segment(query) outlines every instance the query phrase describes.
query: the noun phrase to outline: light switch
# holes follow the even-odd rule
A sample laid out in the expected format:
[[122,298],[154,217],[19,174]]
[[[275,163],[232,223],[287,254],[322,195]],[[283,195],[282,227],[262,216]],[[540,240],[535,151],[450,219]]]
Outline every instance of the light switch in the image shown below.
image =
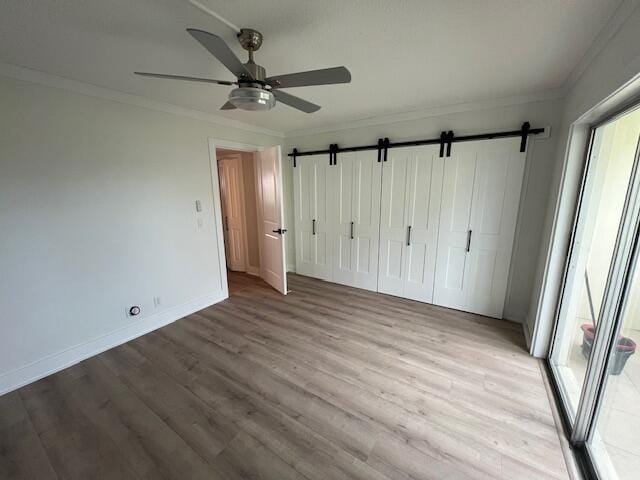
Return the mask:
[[196,200],[195,203],[196,208],[196,212],[200,212],[202,211],[202,207],[201,202],[200,200]]

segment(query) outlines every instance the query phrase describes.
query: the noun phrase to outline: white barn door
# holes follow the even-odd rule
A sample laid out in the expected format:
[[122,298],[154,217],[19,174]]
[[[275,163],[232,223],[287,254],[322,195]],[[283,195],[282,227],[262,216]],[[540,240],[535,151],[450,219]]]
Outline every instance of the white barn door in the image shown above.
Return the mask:
[[377,151],[339,153],[337,157],[337,165],[329,167],[332,172],[331,186],[333,229],[333,281],[351,286],[377,291],[381,172],[381,163],[377,161]]
[[388,152],[388,159],[383,165],[380,235],[380,258],[378,288],[380,292],[426,302],[432,302],[436,258],[440,203],[443,171],[443,159],[439,158],[439,146],[421,146],[393,149]]
[[454,144],[451,158],[445,158],[441,212],[433,303],[444,306],[498,318],[502,317],[505,298],[526,154],[519,152],[520,138],[501,139]]
[[331,281],[331,252],[332,242],[330,236],[331,231],[329,218],[330,210],[328,188],[330,184],[329,175],[329,161],[327,155],[300,157],[294,170],[294,202],[296,233],[296,273]]

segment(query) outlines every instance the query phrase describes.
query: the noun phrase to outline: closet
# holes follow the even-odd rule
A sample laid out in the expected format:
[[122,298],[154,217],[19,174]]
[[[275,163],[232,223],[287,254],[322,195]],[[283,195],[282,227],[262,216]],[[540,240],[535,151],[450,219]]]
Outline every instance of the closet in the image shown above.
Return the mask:
[[383,173],[380,224],[380,257],[378,280],[378,291],[389,294],[431,303],[433,294],[439,218],[441,189],[444,159],[439,157],[439,150],[437,146],[422,146],[393,149],[388,152],[387,161],[383,163]]
[[526,154],[519,152],[519,139],[508,138],[495,140],[460,143],[454,146],[451,157],[445,159],[435,274],[433,303],[443,306],[494,317],[501,318],[506,291]]
[[338,283],[498,318],[502,318],[526,155],[520,151],[520,137],[454,143],[447,157],[439,144],[390,148],[384,156],[373,150],[339,153],[331,166],[327,154],[307,156],[298,160],[294,173],[296,236],[296,265],[298,273]]
[[376,151],[342,153],[330,169],[329,196],[332,200],[331,210],[331,235],[333,239],[333,274],[332,281],[343,284],[374,291],[377,290],[380,205],[381,164],[377,160]]
[[296,271],[300,274],[331,281],[332,277],[332,257],[331,252],[333,240],[330,234],[329,213],[332,207],[328,204],[331,197],[329,179],[331,168],[326,155],[316,155],[307,157],[304,162],[300,163],[294,171],[294,204],[296,235],[295,241],[296,249]]

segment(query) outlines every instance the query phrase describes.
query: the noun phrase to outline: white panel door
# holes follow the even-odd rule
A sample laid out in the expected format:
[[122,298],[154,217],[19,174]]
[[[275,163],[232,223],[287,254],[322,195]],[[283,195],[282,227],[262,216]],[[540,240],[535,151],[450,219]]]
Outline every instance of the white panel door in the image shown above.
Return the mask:
[[525,161],[525,153],[519,152],[519,138],[502,139],[454,144],[451,158],[445,159],[442,201],[434,293],[434,303],[440,305],[498,318],[502,318]]
[[282,194],[283,196],[280,147],[270,147],[256,153],[257,162],[258,184],[259,221],[261,270],[261,277],[269,284],[283,294],[287,294],[287,285],[285,261],[285,239],[283,219],[284,220]]
[[235,271],[245,271],[245,234],[243,205],[244,197],[242,166],[240,155],[225,155],[218,160],[219,177],[222,205],[224,240],[225,238],[225,252],[228,269]]
[[436,258],[440,203],[443,169],[443,159],[439,158],[439,148],[435,146],[421,146],[389,150],[388,161],[383,164],[383,174],[380,231],[380,257],[378,291],[426,302],[432,302]]
[[330,167],[327,155],[318,155],[299,158],[294,169],[294,204],[296,228],[296,272],[300,274],[327,280],[332,278],[330,224],[327,216],[330,210],[329,205],[330,196],[327,190],[330,184],[328,176]]
[[377,160],[377,151],[338,153],[337,165],[330,167],[333,204],[331,208],[333,223],[333,281],[373,291],[377,290],[380,209],[381,165]]

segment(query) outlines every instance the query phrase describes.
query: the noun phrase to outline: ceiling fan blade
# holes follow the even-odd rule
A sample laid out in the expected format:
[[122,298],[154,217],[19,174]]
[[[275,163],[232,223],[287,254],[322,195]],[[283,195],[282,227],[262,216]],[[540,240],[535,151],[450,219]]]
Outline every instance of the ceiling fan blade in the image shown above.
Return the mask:
[[286,88],[306,86],[346,83],[351,82],[351,75],[348,69],[343,66],[338,67],[288,74],[280,75],[266,78],[266,82],[274,88]]
[[244,78],[253,79],[252,75],[224,41],[220,37],[205,31],[190,28],[186,30],[191,35],[238,78]]
[[238,83],[236,82],[226,81],[222,80],[218,80],[205,78],[175,75],[144,72],[134,72],[136,75],[148,77],[167,79],[181,80],[198,82],[209,83],[224,85],[233,85]]
[[318,111],[321,107],[317,105],[307,101],[295,96],[289,94],[280,90],[273,90],[272,92],[277,100],[292,107],[302,111],[306,113],[312,113]]
[[222,110],[232,110],[238,108],[232,104],[232,103],[228,101],[219,109]]

